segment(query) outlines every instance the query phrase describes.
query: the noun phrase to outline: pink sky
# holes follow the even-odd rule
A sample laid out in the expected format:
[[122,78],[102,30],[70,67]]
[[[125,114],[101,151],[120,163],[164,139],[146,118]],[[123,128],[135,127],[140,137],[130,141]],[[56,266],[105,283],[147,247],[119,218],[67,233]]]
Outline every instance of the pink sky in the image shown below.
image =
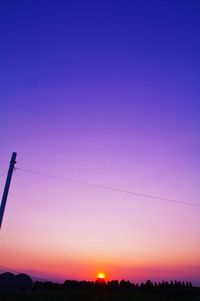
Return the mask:
[[[149,278],[153,280],[172,279],[191,279],[197,282],[199,275],[198,262],[200,262],[198,232],[199,234],[199,208],[173,204],[162,201],[158,201],[95,188],[30,174],[17,170],[14,175],[1,234],[0,266],[5,266],[18,271],[22,270],[41,277],[62,280],[67,278],[74,279],[94,279],[99,271],[105,272],[108,279],[129,279],[136,282]],[[108,171],[113,182],[111,184],[119,187],[117,180],[112,177],[113,171]],[[127,182],[124,177],[124,185],[119,186],[127,188]],[[172,195],[179,196],[175,188]],[[133,190],[141,191],[138,183],[138,188]],[[19,166],[20,154],[17,161]]]
[[[33,170],[107,186],[193,203],[200,205],[200,137],[199,132],[200,92],[199,55],[200,51],[199,34],[200,29],[198,1],[136,1],[88,1],[57,1],[1,1],[0,16],[3,25],[1,35],[0,97],[1,101],[0,136],[1,145],[0,160],[0,174],[7,170],[12,151],[18,154],[16,167]],[[13,176],[0,238],[0,266],[52,279],[95,279],[97,272],[105,272],[107,279],[128,279],[136,282],[148,279],[156,280],[171,279],[190,280],[200,285],[200,208],[175,204],[82,185],[31,174],[17,170]],[[0,187],[2,193],[6,177],[0,177]]]

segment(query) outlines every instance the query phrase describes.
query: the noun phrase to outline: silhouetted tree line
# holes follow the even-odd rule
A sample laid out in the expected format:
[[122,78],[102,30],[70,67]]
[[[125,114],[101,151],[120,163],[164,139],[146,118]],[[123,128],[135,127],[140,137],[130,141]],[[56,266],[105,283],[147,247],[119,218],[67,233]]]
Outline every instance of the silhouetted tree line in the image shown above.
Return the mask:
[[33,286],[33,290],[51,290],[58,291],[56,290],[71,291],[92,291],[90,292],[100,291],[109,293],[110,292],[135,292],[147,294],[154,294],[172,296],[193,296],[200,295],[200,287],[193,287],[191,282],[187,282],[175,281],[168,282],[164,281],[159,283],[156,282],[154,283],[148,280],[144,283],[138,284],[131,283],[130,281],[120,280],[122,281],[114,280],[106,282],[100,278],[95,281],[83,281],[67,280],[62,284],[54,283],[50,281],[44,282],[36,281]]

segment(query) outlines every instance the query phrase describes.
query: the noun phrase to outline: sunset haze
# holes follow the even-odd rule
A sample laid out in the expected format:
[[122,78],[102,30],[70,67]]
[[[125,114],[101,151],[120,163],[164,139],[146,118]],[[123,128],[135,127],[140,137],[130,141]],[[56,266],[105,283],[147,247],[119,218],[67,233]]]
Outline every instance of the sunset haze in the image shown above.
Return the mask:
[[[200,17],[200,2],[194,0],[178,1],[141,0],[131,1],[21,1],[0,1],[1,38],[0,53],[1,66],[0,71],[0,139],[1,143],[0,170],[0,180],[1,196],[3,191],[9,162],[13,151],[17,152],[16,170],[13,175],[0,237],[0,269],[27,273],[34,277],[62,281],[66,279],[95,280],[102,270],[107,280],[122,279],[139,282],[149,279],[153,281],[172,280],[187,280],[200,285],[200,135]],[[75,180],[177,201],[177,203],[159,199],[149,198],[69,181]],[[187,205],[180,202],[196,204],[198,206]]]

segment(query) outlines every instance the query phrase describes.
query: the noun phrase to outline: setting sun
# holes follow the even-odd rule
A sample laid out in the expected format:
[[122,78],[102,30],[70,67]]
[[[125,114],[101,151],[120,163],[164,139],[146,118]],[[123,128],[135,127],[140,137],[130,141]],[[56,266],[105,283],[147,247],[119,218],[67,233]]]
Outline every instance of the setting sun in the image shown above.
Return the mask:
[[101,272],[102,273],[98,273],[97,278],[100,279],[104,279],[105,278],[105,274]]

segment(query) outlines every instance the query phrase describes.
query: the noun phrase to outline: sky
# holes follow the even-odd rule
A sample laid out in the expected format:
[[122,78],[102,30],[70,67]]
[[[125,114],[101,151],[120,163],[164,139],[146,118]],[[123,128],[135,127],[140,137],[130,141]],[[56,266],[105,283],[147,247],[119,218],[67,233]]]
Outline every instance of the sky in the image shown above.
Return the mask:
[[[26,172],[22,169],[133,191],[200,205],[200,156],[199,114],[200,110],[200,4],[198,0],[70,1],[31,1],[4,1],[0,2],[0,142],[0,174],[6,172],[12,152],[17,151],[17,170],[14,172],[0,236],[0,268],[26,272],[31,275],[53,280],[76,279],[94,280],[98,272],[104,272],[107,279],[125,279],[138,282],[150,279],[154,281],[169,280],[189,280],[200,286],[200,208],[112,191]],[[6,175],[0,177],[0,191],[2,195]]]

